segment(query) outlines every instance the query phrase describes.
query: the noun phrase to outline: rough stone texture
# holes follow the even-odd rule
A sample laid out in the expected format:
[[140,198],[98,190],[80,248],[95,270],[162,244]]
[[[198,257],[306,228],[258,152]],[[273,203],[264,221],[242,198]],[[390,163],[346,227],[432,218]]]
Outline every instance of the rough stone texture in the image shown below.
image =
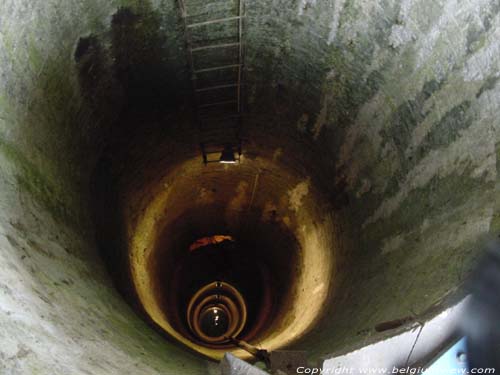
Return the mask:
[[[311,249],[307,254],[321,254],[331,265],[331,275],[319,274],[332,285],[319,285],[314,278],[314,263],[309,263],[308,289],[302,295],[315,292],[331,297],[320,323],[296,347],[307,349],[314,358],[380,338],[372,329],[379,322],[422,312],[461,283],[481,252],[482,238],[500,233],[499,167],[500,145],[500,5],[497,0],[457,1],[397,0],[259,0],[246,3],[245,34],[245,119],[243,124],[245,168],[216,195],[209,188],[223,170],[186,170],[184,184],[199,209],[218,201],[225,213],[251,206],[263,222],[272,219],[292,229]],[[2,225],[0,293],[0,363],[8,373],[124,373],[203,373],[202,362],[161,340],[121,302],[96,255],[89,209],[89,175],[104,149],[99,165],[118,186],[114,201],[104,200],[112,212],[128,205],[129,223],[134,224],[143,208],[156,199],[168,174],[199,157],[195,128],[190,121],[190,88],[178,10],[174,1],[53,1],[3,0],[0,4],[0,146]],[[116,237],[109,243],[110,252],[122,255],[127,246]],[[112,267],[115,280],[127,282],[126,268]],[[258,181],[259,190],[250,193],[260,167],[267,166]],[[186,183],[197,176],[204,183]]]
[[[405,1],[392,7],[378,2],[353,2],[351,13],[346,10],[334,43],[338,48],[337,60],[331,66],[333,79],[329,116],[318,146],[338,150],[335,160],[337,179],[349,196],[349,204],[342,208],[359,227],[358,257],[353,263],[358,272],[353,272],[347,280],[345,292],[326,321],[303,347],[319,342],[324,348],[337,346],[341,337],[347,337],[340,346],[372,334],[375,323],[407,315],[410,310],[419,313],[464,279],[480,252],[482,236],[498,235],[496,187],[497,182],[496,145],[498,137],[499,86],[495,83],[500,73],[498,1],[447,2]],[[348,300],[351,307],[342,311],[342,307]]]
[[73,58],[79,38],[109,27],[110,17],[120,2],[76,1],[63,2],[53,1],[36,2],[14,0],[0,3],[0,234],[0,374],[206,374],[204,361],[167,342],[140,319],[116,292],[96,250],[93,231],[89,221],[88,188],[88,174],[104,141],[107,125],[119,100],[108,96],[110,82],[93,82],[103,92],[93,93],[95,101],[105,100],[101,118],[87,102],[78,82],[77,67]]

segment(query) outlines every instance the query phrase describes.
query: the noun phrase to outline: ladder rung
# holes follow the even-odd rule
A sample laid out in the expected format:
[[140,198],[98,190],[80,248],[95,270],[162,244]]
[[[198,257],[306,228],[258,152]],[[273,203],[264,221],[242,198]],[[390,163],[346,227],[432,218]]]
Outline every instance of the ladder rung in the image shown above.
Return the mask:
[[239,41],[235,43],[226,43],[222,44],[210,45],[192,48],[191,49],[192,52],[197,52],[197,51],[213,49],[224,48],[235,47],[240,45]]
[[187,28],[193,28],[201,26],[213,24],[217,23],[226,22],[234,20],[238,20],[242,18],[244,18],[240,16],[232,16],[234,17],[229,17],[211,20],[206,21],[197,23],[187,24]]
[[230,130],[234,131],[239,130],[240,126],[237,120],[231,120],[231,122],[230,123],[227,119],[217,122],[216,121],[210,122],[200,122],[199,125],[199,129],[205,133],[217,133],[221,131],[222,130],[228,131]]
[[199,106],[199,108],[204,108],[216,106],[228,104],[236,104],[237,102],[237,100],[226,100],[228,101],[223,101],[211,103],[204,104]]
[[203,88],[197,89],[194,91],[199,92],[203,92],[215,90],[227,88],[238,87],[238,84],[236,83],[234,84],[230,84],[214,86]]
[[207,72],[222,70],[227,69],[237,68],[241,66],[241,64],[232,64],[230,65],[226,65],[210,68],[206,68],[195,70],[194,73],[195,74]]
[[238,138],[233,137],[226,139],[216,139],[210,140],[205,138],[203,143],[204,145],[204,150],[206,154],[221,153],[224,144],[230,144],[234,146],[232,147],[237,147],[238,143]]
[[213,116],[215,117],[205,116],[207,117],[200,116],[199,120],[201,123],[205,123],[205,124],[210,121],[218,121],[235,118],[240,118],[241,116],[241,114],[237,113],[234,114],[225,116]]

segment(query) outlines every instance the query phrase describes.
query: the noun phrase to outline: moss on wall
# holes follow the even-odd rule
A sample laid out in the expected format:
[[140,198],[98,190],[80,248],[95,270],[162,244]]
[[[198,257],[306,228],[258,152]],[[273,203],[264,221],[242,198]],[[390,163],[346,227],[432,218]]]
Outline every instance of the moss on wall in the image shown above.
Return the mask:
[[80,214],[80,208],[75,198],[75,192],[71,191],[64,191],[61,185],[49,180],[47,176],[12,145],[7,143],[0,137],[0,151],[4,156],[7,161],[13,164],[12,168],[15,170],[16,186],[30,196],[33,200],[37,202],[55,218],[75,228],[78,226],[78,217]]
[[[366,338],[376,339],[371,329],[374,322],[405,316],[410,308],[423,309],[457,284],[481,252],[474,245],[485,232],[499,232],[498,204],[492,204],[498,194],[499,62],[498,52],[499,8],[495,0],[464,2],[417,0],[296,1],[262,0],[247,3],[244,24],[245,58],[244,81],[244,157],[276,162],[309,180],[330,201],[326,204],[349,228],[336,228],[342,253],[351,256],[343,290],[337,294],[325,320],[303,345],[318,357],[349,344],[358,345]],[[105,2],[92,0],[78,2],[5,0],[0,5],[0,148],[4,203],[3,223],[9,235],[4,260],[22,251],[18,248],[43,249],[47,255],[58,251],[57,241],[23,241],[30,229],[18,234],[11,221],[55,238],[59,231],[81,247],[80,255],[94,252],[93,241],[74,231],[90,221],[86,210],[88,178],[103,149],[118,180],[140,189],[142,179],[160,179],[180,161],[198,156],[195,127],[186,120],[192,104],[183,30],[175,0]],[[86,328],[69,330],[82,340],[106,340],[106,336],[92,328],[98,317],[123,334],[112,338],[118,361],[113,364],[90,359],[96,352],[78,362],[97,371],[117,371],[122,362],[133,368],[136,360],[145,373],[152,370],[203,372],[201,363],[156,339],[147,343],[148,331],[116,298],[112,304],[124,314],[84,309],[95,298],[100,308],[117,296],[110,292],[85,294],[88,288],[111,288],[110,281],[97,285],[81,281],[92,277],[94,258],[81,270],[82,255],[73,264],[72,279],[83,282],[74,295],[56,306],[77,304],[84,312],[68,307],[66,319],[47,308],[50,329],[80,318]],[[35,295],[25,283],[16,287],[30,290],[29,304],[41,304],[53,294],[70,292],[71,287],[54,276],[66,267],[41,253],[37,261],[45,267],[45,289]],[[38,355],[23,360],[32,371],[49,373],[45,358],[52,358],[39,349]],[[29,279],[33,273],[20,257],[9,268],[9,278]],[[7,344],[14,352],[1,355],[13,359],[32,325],[41,321],[33,318],[17,341]],[[171,363],[158,352],[171,349],[182,358]],[[36,224],[28,220],[35,211],[41,211]],[[13,298],[15,309],[22,309],[23,300]],[[2,321],[11,335],[15,336],[8,319]],[[215,29],[213,37],[224,37],[222,29]],[[133,158],[138,170],[126,170]],[[81,348],[80,342],[72,342],[70,348]],[[13,282],[4,276],[2,284]],[[131,335],[138,341],[126,342]]]
[[[15,0],[1,2],[0,46],[0,194],[2,203],[0,247],[0,261],[2,265],[0,321],[0,372],[12,374],[42,374],[65,373],[120,374],[127,372],[138,374],[207,374],[205,362],[167,342],[136,315],[116,291],[102,264],[95,246],[89,212],[89,175],[109,135],[123,99],[123,87],[116,78],[109,46],[113,15],[119,6],[130,5],[128,1],[36,2]],[[174,6],[169,3],[168,9],[144,8],[152,17],[157,13],[176,21]],[[142,10],[145,2],[134,2]],[[166,28],[176,28],[171,23]]]

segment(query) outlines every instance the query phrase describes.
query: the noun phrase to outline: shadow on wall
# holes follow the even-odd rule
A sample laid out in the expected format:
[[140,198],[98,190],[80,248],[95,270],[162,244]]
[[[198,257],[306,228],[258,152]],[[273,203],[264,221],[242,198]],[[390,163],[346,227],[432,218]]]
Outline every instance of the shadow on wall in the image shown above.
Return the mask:
[[106,244],[101,247],[101,254],[120,293],[129,301],[137,301],[134,291],[126,286],[131,286],[126,248],[127,240],[122,209],[126,204],[120,192],[119,185],[126,167],[120,156],[128,152],[128,142],[135,134],[149,132],[155,127],[164,126],[161,122],[168,111],[179,106],[179,86],[182,89],[184,75],[174,72],[170,62],[169,37],[163,29],[161,16],[153,11],[149,2],[143,2],[140,6],[133,8],[120,8],[113,16],[109,33],[88,36],[80,38],[74,56],[78,72],[78,80],[81,94],[93,117],[106,124],[107,133],[102,136],[107,142],[91,178],[91,189],[98,244]]

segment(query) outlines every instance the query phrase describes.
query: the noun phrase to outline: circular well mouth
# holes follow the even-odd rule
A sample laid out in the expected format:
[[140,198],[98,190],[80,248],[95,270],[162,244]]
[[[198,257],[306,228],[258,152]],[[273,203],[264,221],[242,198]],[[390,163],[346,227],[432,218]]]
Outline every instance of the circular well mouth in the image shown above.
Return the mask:
[[245,300],[236,288],[225,282],[217,281],[204,286],[194,294],[189,303],[186,314],[189,327],[195,339],[200,341],[205,344],[214,345],[227,343],[229,338],[238,336],[244,330],[247,319],[247,310]]
[[217,305],[213,305],[204,309],[200,316],[199,323],[201,331],[206,335],[210,337],[220,337],[226,335],[229,328],[230,316],[225,308]]
[[[290,205],[288,188],[309,184],[294,176],[271,174],[261,189],[273,191],[263,199],[255,198],[250,209],[247,199],[251,199],[251,175],[243,170],[213,171],[197,170],[197,165],[191,174],[173,178],[175,170],[161,180],[162,184],[149,187],[150,196],[134,192],[131,208],[124,213],[128,224],[127,253],[123,258],[123,264],[129,267],[131,296],[132,302],[139,303],[148,320],[159,330],[199,353],[213,359],[220,359],[227,350],[243,358],[249,357],[229,339],[234,338],[261,345],[271,350],[290,344],[308,332],[322,313],[330,290],[334,252],[330,251],[330,237],[326,232],[331,223],[330,217],[320,222],[321,206],[311,203],[316,191],[310,191],[302,203],[303,209],[297,212]],[[217,281],[233,287],[239,293],[218,294],[211,289],[209,293],[201,292],[205,287],[214,288]],[[201,189],[193,189],[193,179],[199,175],[196,183]],[[167,185],[165,181],[175,181]]]

